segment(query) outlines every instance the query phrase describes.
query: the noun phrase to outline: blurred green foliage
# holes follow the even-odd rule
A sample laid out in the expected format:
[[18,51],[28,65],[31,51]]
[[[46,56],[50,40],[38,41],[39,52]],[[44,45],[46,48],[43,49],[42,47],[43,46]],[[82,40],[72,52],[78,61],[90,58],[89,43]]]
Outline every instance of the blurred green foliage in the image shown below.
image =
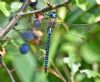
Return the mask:
[[[43,69],[44,65],[45,48],[47,33],[47,24],[48,19],[44,19],[41,24],[40,29],[43,33],[42,42],[38,45],[36,45],[30,44],[30,51],[26,55],[22,55],[19,51],[19,46],[25,42],[17,31],[13,30],[13,29],[9,32],[7,34],[1,41],[3,44],[5,41],[5,37],[10,37],[11,39],[6,46],[6,49],[7,53],[4,58],[3,58],[7,65],[10,70],[14,70],[12,73],[16,82],[100,82],[100,70],[99,72],[100,66],[100,58],[99,60],[100,54],[100,5],[97,5],[96,0],[71,0],[69,4],[68,3],[68,8],[66,7],[65,6],[57,9],[57,22],[64,22],[60,24],[57,23],[55,28],[53,30],[51,37],[50,49],[49,56],[49,67],[48,72],[49,73],[45,74]],[[22,3],[17,0],[0,0],[0,29],[2,29],[9,21],[10,17],[15,15],[19,8],[21,7]],[[22,17],[15,28],[21,31],[21,29],[26,29],[26,30],[32,27],[31,21],[32,22],[34,21],[30,20],[30,19],[29,15]],[[0,82],[10,82],[10,80],[4,68],[0,68]],[[46,5],[43,0],[38,0],[37,8],[40,9],[46,7]],[[51,0],[52,5],[53,4],[58,4],[64,1],[65,0]],[[33,9],[29,7],[28,7],[26,11],[31,10]],[[33,15],[31,19],[34,19]],[[68,12],[69,10],[70,8],[70,12]],[[99,17],[99,21],[97,20]]]

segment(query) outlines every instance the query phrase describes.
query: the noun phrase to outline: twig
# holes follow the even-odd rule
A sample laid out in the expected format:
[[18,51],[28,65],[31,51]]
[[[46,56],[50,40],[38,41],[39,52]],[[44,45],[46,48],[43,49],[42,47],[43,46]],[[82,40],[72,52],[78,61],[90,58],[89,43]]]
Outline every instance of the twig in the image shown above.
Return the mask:
[[58,74],[59,74],[63,81],[64,82],[68,82],[66,80],[61,73],[54,63],[50,60],[52,64],[52,65],[55,69]]
[[[20,18],[22,16],[18,15],[15,15],[9,22],[2,30],[1,32],[0,30],[0,40],[11,30]],[[22,6],[19,10],[18,13],[20,13],[24,10],[25,10],[28,4],[29,4],[29,0],[25,0],[25,1]]]
[[0,59],[2,62],[3,67],[4,67],[8,74],[11,81],[11,82],[15,82],[15,81],[10,71],[7,66],[3,60],[1,56],[0,55]]
[[67,66],[64,65],[62,68],[63,69],[66,76],[68,80],[68,82],[71,82],[71,78],[70,80],[71,75],[67,67]]
[[[48,67],[48,72],[55,76],[64,82],[63,78],[58,74],[56,70],[49,68]],[[37,68],[42,71],[43,69],[44,71],[44,67],[40,67],[42,68]]]
[[65,0],[65,1],[59,4],[57,4],[51,7],[48,6],[42,9],[37,10],[33,11],[25,12],[23,14],[23,12],[16,14],[19,15],[23,16],[26,15],[33,14],[41,12],[43,12],[54,9],[61,7],[69,3],[69,0]]

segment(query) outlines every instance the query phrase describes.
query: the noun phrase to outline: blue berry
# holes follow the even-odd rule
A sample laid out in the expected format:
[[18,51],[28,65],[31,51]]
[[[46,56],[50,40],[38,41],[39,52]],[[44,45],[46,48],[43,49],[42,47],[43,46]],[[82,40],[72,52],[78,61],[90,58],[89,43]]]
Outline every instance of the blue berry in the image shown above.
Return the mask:
[[34,8],[36,6],[37,2],[37,0],[31,0],[30,7]]
[[36,28],[38,28],[40,26],[41,22],[39,19],[36,19],[34,22],[35,29]]
[[50,12],[49,14],[50,18],[55,18],[56,16],[56,12]]
[[27,41],[30,41],[35,39],[35,36],[32,31],[25,31],[27,32],[23,32],[22,35],[23,39]]
[[24,54],[28,53],[29,49],[30,49],[28,44],[26,43],[25,43],[21,45],[20,49],[20,53]]

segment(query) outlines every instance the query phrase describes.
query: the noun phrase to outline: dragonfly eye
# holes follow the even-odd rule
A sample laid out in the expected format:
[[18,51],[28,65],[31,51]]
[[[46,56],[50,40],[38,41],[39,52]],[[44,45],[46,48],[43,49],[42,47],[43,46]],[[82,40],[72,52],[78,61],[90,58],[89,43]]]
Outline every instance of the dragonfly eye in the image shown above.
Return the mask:
[[25,43],[21,45],[20,48],[20,53],[24,54],[28,53],[29,49],[30,49],[28,44],[26,43]]
[[50,18],[56,18],[56,12],[50,12],[49,14]]

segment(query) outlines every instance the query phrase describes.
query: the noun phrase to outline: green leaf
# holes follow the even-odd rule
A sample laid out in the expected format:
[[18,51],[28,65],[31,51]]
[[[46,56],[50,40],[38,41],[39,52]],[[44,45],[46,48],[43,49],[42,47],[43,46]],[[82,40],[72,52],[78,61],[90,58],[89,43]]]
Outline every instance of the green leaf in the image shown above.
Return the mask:
[[85,14],[81,16],[81,18],[82,22],[90,24],[96,23],[96,18],[94,14],[90,13],[85,13]]
[[85,11],[87,10],[88,2],[85,1],[87,0],[76,0],[76,3],[78,7]]
[[66,7],[62,7],[58,9],[58,13],[56,14],[58,14],[58,18],[57,22],[64,22],[65,18],[67,14],[67,10]]
[[13,4],[12,2],[10,8],[11,6],[11,12],[15,12],[19,10],[18,9],[22,6],[22,3],[17,2],[13,2]]
[[[63,30],[57,27],[54,29],[54,33],[53,31],[51,38],[50,51],[49,50],[50,57],[49,57],[51,60],[52,62],[56,54],[57,50],[58,47],[62,37],[63,31]],[[49,62],[50,64],[48,65],[51,65],[51,62]]]
[[54,4],[58,4],[62,2],[64,2],[64,0],[51,0],[51,3]]
[[98,75],[99,74],[95,71],[88,69],[83,69],[85,70],[80,70],[80,73],[85,73],[87,76],[87,78],[97,77]]
[[32,53],[30,48],[30,51],[26,54],[21,54],[19,48],[22,43],[26,43],[25,42],[21,37],[17,37],[16,35],[18,35],[19,34],[15,31],[16,32],[12,32],[14,36],[15,36],[16,36],[15,38],[14,40],[12,36],[12,38],[8,45],[6,47],[7,51],[8,49],[8,53],[12,58],[12,63],[15,70],[17,74],[22,82],[31,82],[32,80],[36,80],[31,77],[36,77],[35,71],[36,72],[37,71],[36,67],[37,69],[37,64],[35,58],[33,57],[33,53]]
[[61,53],[62,52],[71,53],[75,51],[75,49],[73,45],[69,43],[65,43],[61,45],[60,48]]
[[95,53],[95,51],[91,50],[88,45],[83,44],[85,45],[83,47],[82,45],[81,51],[82,57],[86,62],[92,64],[90,63],[96,62],[100,62],[99,56],[100,58],[99,54]]
[[[7,74],[6,70],[4,68],[0,68],[0,82],[11,82],[9,76]],[[6,79],[5,80],[5,78],[6,78]]]
[[7,9],[6,4],[5,2],[0,2],[0,9],[3,13],[4,15],[8,17],[9,15],[10,17],[10,11]]
[[[74,30],[69,31],[65,36],[65,39],[68,41],[76,44],[77,42],[79,44],[83,42],[83,40],[84,36],[80,33]],[[82,28],[82,27],[81,26],[81,28]]]
[[78,82],[82,82],[82,79],[83,81],[86,77],[86,74],[80,73],[76,73],[75,77],[75,81]]
[[[19,48],[17,48],[11,43],[10,42],[7,46],[8,52],[11,57],[12,55],[12,63],[15,70],[17,74],[22,82],[30,82],[35,79],[32,78],[36,76],[35,72],[37,71],[36,66],[37,68],[37,64],[35,58],[34,58],[32,53],[31,50],[26,54],[21,54],[19,50]],[[16,44],[18,44],[17,41]],[[19,43],[18,47],[20,45]]]
[[24,55],[18,54],[20,55],[16,55],[17,53],[14,54],[13,52],[11,55],[15,55],[15,56],[12,62],[15,69],[19,77],[22,81],[23,82],[31,82],[31,81],[33,78],[32,77],[36,76],[35,72],[36,68],[36,64],[35,60],[31,54],[30,56],[30,53]]
[[[72,10],[68,16],[66,18],[66,22],[69,23],[73,23],[77,21],[79,21],[80,16],[81,16],[87,11],[83,11],[78,7],[75,5],[77,4],[73,5]],[[96,4],[95,0],[90,0],[92,1],[88,0],[87,0],[89,4],[89,6],[87,10],[88,10],[95,6]]]
[[95,80],[95,82],[100,82],[100,78],[98,77],[96,77]]
[[[92,33],[89,34],[87,38],[86,43],[85,44],[83,44],[83,46],[81,47],[81,55],[82,57],[88,63],[100,62],[100,49],[99,48],[100,47],[100,36],[99,35],[100,35],[100,30],[97,25],[97,28],[94,29],[94,31]],[[98,29],[97,29],[98,28]]]

